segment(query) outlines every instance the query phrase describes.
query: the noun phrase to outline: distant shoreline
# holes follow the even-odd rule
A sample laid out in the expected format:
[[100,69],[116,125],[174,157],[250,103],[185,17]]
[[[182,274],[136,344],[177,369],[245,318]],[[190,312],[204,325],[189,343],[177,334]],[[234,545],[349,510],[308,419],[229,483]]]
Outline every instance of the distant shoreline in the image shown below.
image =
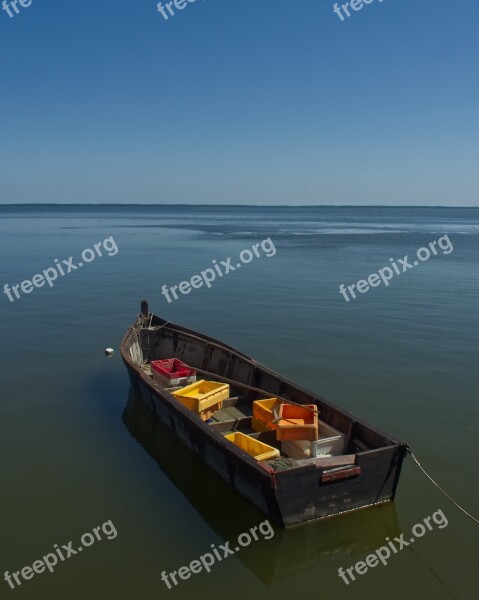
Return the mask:
[[284,208],[299,209],[328,208],[349,208],[357,209],[361,208],[394,209],[479,209],[479,205],[403,205],[372,205],[360,204],[356,205],[336,204],[321,204],[295,205],[287,204],[283,205],[241,204],[187,204],[183,203],[175,204],[143,204],[121,203],[76,203],[72,204],[58,203],[27,203],[5,204],[0,204],[0,209],[5,208],[32,207],[38,208],[43,207],[70,208],[103,207],[107,208],[120,207],[176,208],[180,207],[197,208],[273,208],[286,209]]

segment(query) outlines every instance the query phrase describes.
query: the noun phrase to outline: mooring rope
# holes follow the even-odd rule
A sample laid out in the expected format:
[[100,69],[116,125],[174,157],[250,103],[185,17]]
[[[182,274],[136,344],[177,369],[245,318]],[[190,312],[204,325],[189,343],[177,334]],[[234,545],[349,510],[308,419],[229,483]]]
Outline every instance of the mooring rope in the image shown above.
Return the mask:
[[477,524],[479,524],[479,520],[473,516],[451,498],[439,485],[426,471],[419,462],[409,446],[410,445],[406,445],[406,450],[410,455],[413,461],[416,465],[438,490],[454,505],[462,512],[473,521]]
[[[276,397],[278,400],[277,404],[273,407],[273,414],[274,416],[273,423],[277,423],[279,419],[277,411],[277,406],[282,402],[290,403],[312,411],[305,406],[261,389],[226,378],[197,368],[196,370],[204,375],[219,378],[231,384],[236,385],[255,392],[263,394],[270,397]],[[441,493],[455,506],[468,517],[478,525],[479,521],[451,498],[427,472],[422,466],[417,458],[412,451],[409,445],[406,444],[405,448],[410,455],[413,461],[416,465]],[[286,422],[291,420],[284,418]]]
[[[277,411],[278,405],[284,402],[298,406],[313,413],[313,409],[272,393],[253,386],[235,381],[226,377],[211,373],[196,367],[196,371],[206,376],[215,377],[221,379],[226,382],[267,396],[278,399],[273,408],[273,423],[279,422],[279,416]],[[474,522],[479,525],[479,520],[468,512],[450,497],[428,473],[424,469],[408,444],[405,445],[406,450],[410,455],[415,464],[430,481],[453,505]],[[173,323],[166,321],[162,326],[151,327],[153,315],[149,314],[149,325],[147,329],[151,331],[161,329]],[[290,419],[284,418],[285,421],[290,422]],[[235,352],[235,354],[240,354]]]

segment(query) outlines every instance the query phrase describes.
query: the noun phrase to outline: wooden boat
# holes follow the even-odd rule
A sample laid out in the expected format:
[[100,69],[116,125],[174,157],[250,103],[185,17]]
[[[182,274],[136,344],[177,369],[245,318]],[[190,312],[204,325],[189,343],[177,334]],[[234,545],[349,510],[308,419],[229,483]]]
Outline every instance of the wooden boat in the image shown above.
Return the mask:
[[[394,499],[407,446],[357,417],[297,385],[229,346],[209,337],[171,323],[151,314],[146,301],[142,301],[141,311],[122,341],[121,354],[128,371],[132,388],[146,407],[175,434],[177,438],[228,483],[280,526],[288,527],[388,502]],[[276,449],[281,448],[274,431],[255,432],[252,426],[252,405],[254,400],[269,396],[300,405],[316,405],[322,422],[345,434],[344,452],[340,455],[296,460],[290,458],[259,461],[227,439],[224,435],[241,432]],[[230,384],[231,396],[207,423],[172,395],[175,390],[154,380],[149,365],[152,360],[178,358],[207,379]]]

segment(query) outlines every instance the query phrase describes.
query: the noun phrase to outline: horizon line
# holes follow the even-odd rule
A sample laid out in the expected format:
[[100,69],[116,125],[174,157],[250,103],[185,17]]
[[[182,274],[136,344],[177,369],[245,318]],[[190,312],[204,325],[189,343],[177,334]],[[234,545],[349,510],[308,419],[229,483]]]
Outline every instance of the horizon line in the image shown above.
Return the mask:
[[479,205],[435,205],[431,204],[413,205],[393,204],[395,205],[369,204],[282,204],[278,205],[272,204],[203,204],[181,203],[170,204],[166,203],[57,203],[51,202],[49,203],[0,203],[0,207],[50,207],[117,207],[121,206],[130,207],[226,207],[283,208],[315,208],[319,207],[346,208],[445,208],[479,208]]

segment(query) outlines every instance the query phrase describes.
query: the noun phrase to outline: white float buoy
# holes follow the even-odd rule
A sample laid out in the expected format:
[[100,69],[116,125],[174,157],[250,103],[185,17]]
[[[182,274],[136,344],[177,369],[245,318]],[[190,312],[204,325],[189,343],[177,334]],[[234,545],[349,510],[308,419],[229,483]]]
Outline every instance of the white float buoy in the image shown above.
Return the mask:
[[105,351],[105,356],[110,357],[112,357],[114,354],[114,349],[112,348],[106,348]]

